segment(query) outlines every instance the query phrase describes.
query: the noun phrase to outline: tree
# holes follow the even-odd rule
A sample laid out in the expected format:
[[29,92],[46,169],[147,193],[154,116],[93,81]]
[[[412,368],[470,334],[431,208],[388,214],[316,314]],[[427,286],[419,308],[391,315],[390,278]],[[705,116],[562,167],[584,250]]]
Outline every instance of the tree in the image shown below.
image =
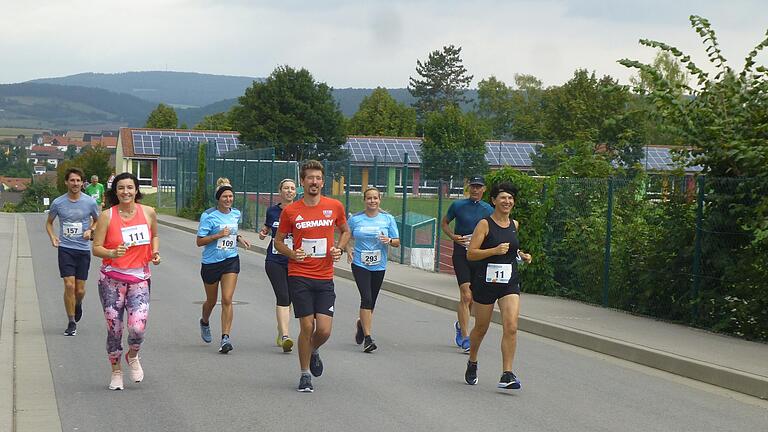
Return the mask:
[[345,142],[343,116],[332,96],[330,87],[323,83],[317,83],[307,69],[294,69],[288,66],[279,66],[264,82],[254,82],[239,99],[239,103],[233,107],[231,118],[233,128],[241,133],[241,140],[252,147],[274,146],[277,156],[289,160],[301,160],[309,158],[327,159],[338,159],[345,155],[341,147]]
[[365,97],[360,104],[358,110],[348,123],[347,130],[348,134],[391,136],[395,137],[412,136],[416,135],[416,113],[414,109],[406,106],[402,103],[397,103],[385,88],[377,87],[370,95]]
[[74,158],[77,154],[77,148],[75,145],[71,144],[67,146],[67,150],[65,151],[65,155],[68,160],[70,160]]
[[542,116],[541,103],[543,91],[541,81],[531,75],[515,74],[515,89],[492,77],[478,83],[478,114],[486,123],[490,129],[493,138],[503,140],[540,140],[542,136]]
[[57,166],[57,188],[62,194],[67,191],[64,175],[67,169],[71,167],[76,167],[81,169],[84,173],[86,177],[83,179],[84,183],[89,183],[91,175],[98,175],[100,182],[104,183],[109,177],[113,168],[109,165],[110,153],[104,148],[100,146],[96,146],[83,151],[74,159],[64,161]]
[[0,175],[19,178],[28,178],[32,176],[33,169],[32,164],[26,161],[26,154],[23,147],[8,142],[9,150],[7,153],[0,150]]
[[417,60],[416,72],[420,78],[409,77],[408,91],[418,100],[414,105],[419,119],[424,119],[429,112],[441,111],[450,105],[457,106],[463,102],[468,102],[464,94],[473,78],[472,74],[467,76],[467,69],[463,66],[460,54],[462,48],[449,45],[440,50],[435,50],[428,55],[428,59],[424,62]]
[[197,124],[194,127],[195,130],[210,130],[229,131],[233,130],[231,123],[230,112],[221,112],[206,116]]
[[21,200],[15,207],[15,212],[38,212],[44,210],[43,198],[49,198],[51,202],[58,194],[56,187],[47,179],[40,181],[33,181],[24,192]]
[[543,122],[542,101],[544,93],[541,80],[532,75],[520,74],[515,74],[515,83],[517,88],[512,94],[512,118],[511,133],[515,140],[543,140]]
[[147,128],[166,129],[172,129],[177,128],[178,122],[177,114],[173,108],[162,103],[160,103],[155,110],[152,111],[147,119],[145,127]]
[[478,115],[487,125],[493,138],[502,140],[512,138],[513,110],[513,104],[512,100],[513,90],[493,75],[487,79],[483,80],[478,83]]
[[466,178],[479,173],[485,173],[487,169],[485,140],[487,136],[487,131],[483,126],[480,120],[472,113],[465,114],[456,106],[448,105],[443,112],[433,112],[428,115],[424,129],[424,137],[421,149],[421,155],[424,167],[425,177],[433,179]]

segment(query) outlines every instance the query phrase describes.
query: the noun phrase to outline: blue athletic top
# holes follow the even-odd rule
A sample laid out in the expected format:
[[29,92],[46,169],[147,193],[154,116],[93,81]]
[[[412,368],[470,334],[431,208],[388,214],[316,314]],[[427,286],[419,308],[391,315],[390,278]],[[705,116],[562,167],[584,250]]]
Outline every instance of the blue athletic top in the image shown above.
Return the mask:
[[[288,265],[288,258],[276,251],[273,247],[274,238],[276,234],[279,223],[280,214],[282,213],[282,208],[280,204],[275,204],[267,209],[265,219],[264,225],[271,230],[271,237],[267,250],[265,261],[274,262],[286,266]],[[291,237],[289,234],[286,239],[286,240]]]
[[492,206],[483,200],[478,201],[474,201],[470,199],[464,199],[453,202],[449,207],[446,216],[449,223],[455,219],[456,221],[454,229],[454,233],[458,235],[468,235],[473,233],[475,227],[480,220],[492,214],[494,210]]
[[353,215],[348,221],[349,228],[354,239],[354,253],[353,264],[364,268],[371,271],[382,271],[386,269],[388,246],[380,242],[379,237],[382,233],[391,238],[399,238],[399,234],[395,220],[391,214],[381,211],[374,217],[369,217],[363,211]]
[[202,264],[210,264],[220,262],[228,258],[238,256],[236,236],[238,232],[238,226],[241,221],[241,212],[233,207],[229,213],[223,213],[214,207],[203,212],[201,216],[197,233],[197,237],[204,237],[212,234],[216,234],[228,226],[230,229],[230,235],[216,240],[204,246],[202,254]]
[[54,200],[49,209],[49,216],[59,218],[59,233],[60,247],[86,251],[90,251],[90,241],[83,238],[83,234],[91,225],[91,216],[94,221],[98,220],[99,214],[99,206],[93,198],[81,192],[78,201],[71,201],[67,194],[61,195]]

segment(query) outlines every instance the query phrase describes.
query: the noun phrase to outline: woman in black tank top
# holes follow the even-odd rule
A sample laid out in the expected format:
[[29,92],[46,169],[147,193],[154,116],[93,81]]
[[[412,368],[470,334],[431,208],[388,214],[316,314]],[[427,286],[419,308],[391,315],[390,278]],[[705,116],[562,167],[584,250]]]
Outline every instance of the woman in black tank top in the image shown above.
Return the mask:
[[472,385],[477,384],[477,358],[480,345],[489,327],[495,303],[498,303],[502,317],[503,331],[501,347],[502,355],[502,375],[496,387],[507,389],[518,389],[522,386],[512,370],[512,364],[516,348],[516,341],[519,310],[519,297],[520,291],[517,273],[517,257],[530,264],[532,256],[519,250],[518,223],[510,217],[517,193],[517,189],[507,181],[492,186],[490,194],[491,202],[495,209],[492,215],[480,221],[474,230],[467,254],[468,260],[477,262],[477,269],[471,286],[474,304],[475,324],[470,334],[470,356],[465,374],[466,383]]

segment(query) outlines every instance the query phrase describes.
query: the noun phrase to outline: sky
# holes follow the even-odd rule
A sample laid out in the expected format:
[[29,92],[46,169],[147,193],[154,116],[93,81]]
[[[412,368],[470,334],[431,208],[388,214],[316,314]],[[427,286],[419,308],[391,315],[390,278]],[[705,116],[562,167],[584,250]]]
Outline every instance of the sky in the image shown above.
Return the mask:
[[[0,59],[0,84],[88,72],[115,73],[131,71],[164,70],[258,77],[268,76],[279,64],[308,69],[316,80],[337,88],[406,87],[418,60],[426,60],[429,53],[451,44],[462,48],[461,56],[469,74],[474,76],[471,87],[491,76],[512,85],[515,74],[532,74],[548,85],[562,85],[579,67],[614,77],[625,83],[635,72],[615,63],[624,57],[649,63],[657,52],[638,43],[641,38],[660,40],[689,53],[700,67],[707,69],[706,55],[699,36],[692,30],[688,18],[692,13],[707,18],[715,29],[722,49],[731,66],[739,71],[748,52],[767,36],[768,14],[764,0],[633,1],[565,0],[520,1],[516,0],[400,0],[378,1],[352,0],[290,0],[272,1],[250,0],[0,0]],[[762,53],[757,64],[768,64],[768,54]]]

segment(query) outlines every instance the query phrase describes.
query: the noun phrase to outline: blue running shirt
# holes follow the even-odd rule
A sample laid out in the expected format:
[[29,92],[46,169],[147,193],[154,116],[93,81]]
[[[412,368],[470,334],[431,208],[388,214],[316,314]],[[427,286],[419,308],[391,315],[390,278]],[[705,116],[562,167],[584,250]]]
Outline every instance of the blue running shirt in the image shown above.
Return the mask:
[[91,225],[91,217],[95,222],[99,217],[99,207],[93,198],[81,192],[79,199],[73,202],[69,199],[68,194],[61,195],[54,200],[49,209],[49,217],[59,217],[59,234],[60,246],[67,248],[86,251],[90,251],[90,241],[83,238],[83,234]]
[[216,234],[228,226],[230,229],[230,236],[221,238],[206,245],[203,250],[202,255],[202,264],[210,264],[220,262],[228,258],[234,257],[238,255],[236,237],[238,233],[238,226],[241,221],[241,212],[233,207],[229,213],[222,213],[215,207],[209,209],[202,213],[197,234],[198,237],[204,237],[212,234]]
[[386,269],[388,246],[380,242],[379,237],[382,233],[391,238],[399,238],[399,234],[395,220],[391,214],[381,211],[374,217],[368,217],[364,211],[355,214],[349,219],[348,224],[354,240],[354,253],[353,264],[357,265],[371,271],[382,271]]
[[477,201],[473,201],[469,199],[454,201],[449,207],[446,216],[449,223],[455,219],[454,233],[461,236],[472,234],[477,223],[482,219],[492,214],[494,210],[492,206],[483,200]]

